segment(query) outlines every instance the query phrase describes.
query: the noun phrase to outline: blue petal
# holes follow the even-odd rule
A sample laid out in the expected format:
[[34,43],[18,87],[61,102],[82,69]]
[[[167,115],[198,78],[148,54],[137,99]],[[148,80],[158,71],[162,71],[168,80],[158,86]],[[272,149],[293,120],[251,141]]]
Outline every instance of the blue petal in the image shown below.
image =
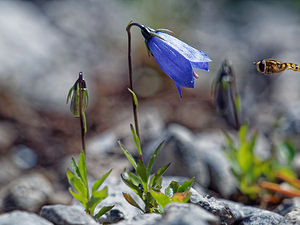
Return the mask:
[[180,53],[175,49],[171,47],[168,43],[161,39],[157,37],[153,36],[148,41],[148,46],[155,60],[160,67],[170,78],[174,80],[180,94],[180,86],[194,88],[194,79],[192,66],[189,60],[187,59]]
[[192,67],[196,69],[200,69],[204,70],[209,71],[209,67],[208,62],[198,62],[194,63],[196,62],[191,62]]
[[[211,60],[206,54],[201,51],[194,48],[185,43],[178,39],[170,35],[163,32],[157,32],[157,34],[165,40],[171,47],[175,49],[179,52],[186,58],[193,63],[202,62],[210,62]],[[203,69],[201,68],[197,67],[200,69]]]

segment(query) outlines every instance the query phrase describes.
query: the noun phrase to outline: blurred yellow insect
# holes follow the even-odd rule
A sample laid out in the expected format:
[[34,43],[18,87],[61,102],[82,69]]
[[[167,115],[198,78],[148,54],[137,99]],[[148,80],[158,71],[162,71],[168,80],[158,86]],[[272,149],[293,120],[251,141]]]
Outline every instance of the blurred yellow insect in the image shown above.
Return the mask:
[[264,73],[264,75],[268,75],[270,74],[282,72],[282,71],[287,70],[299,71],[300,73],[300,67],[297,65],[293,63],[282,63],[279,61],[275,59],[266,59],[256,62],[252,63],[257,66],[256,67],[257,71],[261,73]]

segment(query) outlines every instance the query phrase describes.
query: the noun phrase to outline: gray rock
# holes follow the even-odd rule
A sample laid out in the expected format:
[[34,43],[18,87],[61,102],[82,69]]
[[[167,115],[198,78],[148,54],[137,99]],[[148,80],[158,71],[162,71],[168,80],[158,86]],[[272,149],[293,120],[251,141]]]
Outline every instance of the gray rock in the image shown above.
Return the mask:
[[223,224],[232,224],[237,220],[241,218],[241,216],[240,212],[228,206],[224,201],[216,199],[213,197],[207,195],[205,196],[200,195],[200,194],[193,189],[191,189],[192,195],[190,199],[191,202],[198,205],[207,211],[220,218],[220,222]]
[[156,224],[160,224],[160,220],[162,217],[162,215],[161,214],[151,213],[143,214],[141,213],[135,216],[130,220],[125,220],[118,223],[118,225],[141,225],[146,224],[144,225]]
[[157,223],[155,224],[172,225],[196,225],[203,224],[216,225],[220,223],[219,218],[198,206],[193,204],[183,203],[171,203],[166,206],[162,219]]
[[[231,171],[231,167],[230,164],[225,156],[223,148],[224,144],[224,140],[222,132],[218,130],[219,131],[205,132],[198,134],[194,144],[196,146],[195,149],[196,150],[195,154],[202,155],[203,161],[207,166],[209,171],[211,183],[210,181],[210,187],[215,190],[219,192],[222,196],[227,197],[236,192],[237,188],[237,182]],[[200,170],[198,171],[199,177],[202,174]]]
[[17,210],[6,214],[0,215],[0,225],[52,225],[54,224],[50,222],[43,218],[38,216],[35,214],[23,211],[19,211]]
[[164,166],[171,161],[171,165],[168,169],[165,174],[170,176],[174,176],[195,177],[197,182],[202,186],[206,187],[210,184],[210,179],[207,165],[203,161],[203,156],[199,154],[196,154],[196,146],[193,144],[195,140],[195,136],[191,131],[184,127],[177,124],[171,124],[163,133],[159,134],[160,138],[157,139],[150,143],[146,146],[144,148],[145,161],[147,162],[160,142],[164,140],[165,144],[159,153],[153,168],[153,171],[157,171],[160,167]]
[[99,225],[92,217],[86,214],[84,210],[80,207],[76,206],[54,205],[50,205],[48,206],[43,206],[41,210],[41,216],[50,221],[56,225]]
[[102,185],[101,187],[107,186],[109,194],[107,198],[102,201],[95,209],[95,212],[97,212],[104,206],[110,206],[114,205],[113,211],[109,212],[102,216],[99,220],[101,223],[106,222],[119,221],[124,220],[124,222],[130,224],[130,220],[141,213],[140,210],[130,205],[123,197],[122,192],[130,194],[139,204],[139,205],[143,207],[143,203],[133,191],[118,177],[108,177]]
[[158,140],[154,141],[145,148],[146,161],[149,159],[158,144],[163,140],[165,140],[165,145],[158,155],[157,160],[154,166],[154,170],[156,170],[169,162],[173,162],[166,172],[166,175],[173,175],[189,177],[195,177],[197,182],[204,187],[211,187],[226,197],[236,192],[237,183],[231,172],[230,165],[223,152],[222,145],[223,147],[224,141],[221,132],[211,132],[194,135],[191,131],[184,127],[177,124],[170,124],[168,127]]
[[242,220],[239,224],[240,225],[279,225],[277,224],[283,225],[287,225],[291,224],[291,222],[280,215],[275,213],[264,210],[262,210],[262,211],[253,215],[247,217]]
[[37,161],[37,156],[34,151],[26,146],[22,145],[18,145],[20,146],[16,146],[13,153],[12,158],[15,164],[21,169],[28,169],[32,168],[36,165]]
[[39,173],[30,173],[19,178],[10,183],[1,190],[0,197],[1,195],[3,200],[1,206],[3,211],[9,211],[15,209],[23,209],[29,211],[37,211],[42,205],[46,203],[49,196],[53,193],[53,189],[52,185],[46,177]]
[[13,180],[14,179],[16,179],[19,175],[21,171],[19,170],[9,158],[5,157],[1,157],[0,160],[0,186],[2,186],[2,187]]
[[295,224],[299,225],[300,223],[300,208],[297,208],[293,210],[286,215],[286,218],[292,222],[294,224]]

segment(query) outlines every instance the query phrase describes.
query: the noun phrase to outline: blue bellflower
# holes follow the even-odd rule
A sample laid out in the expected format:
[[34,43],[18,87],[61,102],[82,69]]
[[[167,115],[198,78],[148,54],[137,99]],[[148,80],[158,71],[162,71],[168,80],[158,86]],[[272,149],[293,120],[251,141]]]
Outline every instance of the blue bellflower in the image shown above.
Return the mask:
[[198,78],[198,75],[192,69],[200,69],[208,71],[208,64],[211,60],[205,53],[192,47],[178,39],[166,33],[162,30],[154,30],[148,27],[143,27],[141,31],[145,39],[145,42],[148,49],[161,69],[174,81],[178,90],[180,97],[182,97],[181,91],[181,87],[194,88],[194,78]]

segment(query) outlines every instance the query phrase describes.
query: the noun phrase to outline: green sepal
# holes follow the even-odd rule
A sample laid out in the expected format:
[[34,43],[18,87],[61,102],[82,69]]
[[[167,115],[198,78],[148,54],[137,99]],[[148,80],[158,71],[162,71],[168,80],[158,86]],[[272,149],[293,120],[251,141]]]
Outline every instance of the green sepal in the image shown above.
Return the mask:
[[109,175],[111,173],[112,169],[110,170],[99,179],[95,182],[92,189],[92,193],[98,190],[98,189]]
[[73,87],[69,90],[66,102],[67,105],[69,103],[69,99],[70,99],[73,92],[74,92],[74,88]]

